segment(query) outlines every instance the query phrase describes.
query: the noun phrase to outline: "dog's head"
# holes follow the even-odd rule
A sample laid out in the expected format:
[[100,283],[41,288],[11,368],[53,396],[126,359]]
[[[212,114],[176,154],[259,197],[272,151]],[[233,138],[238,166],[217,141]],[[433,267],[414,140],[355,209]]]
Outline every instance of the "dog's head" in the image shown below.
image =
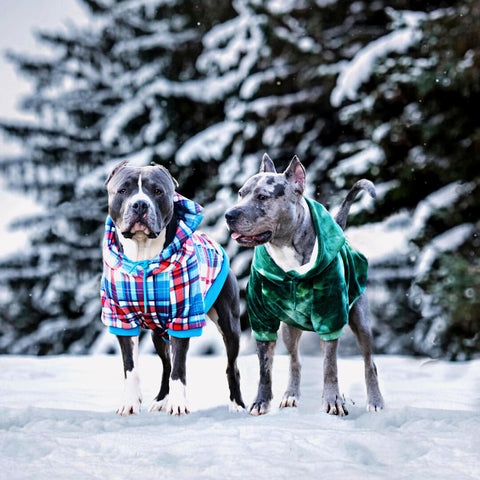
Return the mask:
[[137,234],[142,234],[150,238],[157,238],[173,217],[173,198],[176,182],[167,170],[161,166],[136,167],[130,166],[126,162],[122,162],[113,169],[106,182],[108,193],[109,213],[119,232],[126,238],[132,238]]
[[239,199],[237,204],[226,212],[225,217],[232,237],[241,245],[252,247],[266,243],[285,234],[285,227],[289,224],[296,208],[303,196],[306,176],[304,167],[295,155],[286,170],[282,174],[277,173],[273,162],[266,153],[262,160],[259,173],[249,178],[239,191]]

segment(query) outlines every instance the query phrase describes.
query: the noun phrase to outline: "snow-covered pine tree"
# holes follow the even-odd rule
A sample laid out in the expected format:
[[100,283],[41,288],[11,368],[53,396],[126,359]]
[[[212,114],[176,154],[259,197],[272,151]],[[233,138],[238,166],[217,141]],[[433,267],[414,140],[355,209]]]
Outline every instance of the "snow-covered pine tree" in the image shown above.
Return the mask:
[[[1,129],[21,141],[25,152],[19,157],[2,159],[0,169],[12,186],[34,195],[44,207],[42,214],[19,221],[19,225],[31,228],[31,248],[2,262],[2,294],[0,351],[36,354],[88,351],[102,329],[99,319],[99,277],[101,270],[101,242],[106,211],[106,193],[103,186],[108,171],[115,163],[127,158],[139,165],[157,161],[169,167],[182,184],[182,192],[192,197],[211,181],[214,165],[202,164],[201,170],[176,168],[175,158],[180,147],[188,138],[222,118],[223,110],[221,99],[208,84],[198,85],[195,63],[202,46],[202,35],[217,23],[234,16],[229,2],[204,1],[200,2],[151,0],[109,2],[87,0],[92,16],[90,25],[81,29],[70,26],[68,31],[38,33],[38,40],[52,47],[51,58],[32,58],[16,53],[9,56],[20,72],[30,77],[34,86],[33,93],[24,100],[23,108],[36,116],[37,120],[30,123],[2,120]],[[225,81],[224,89],[230,88],[231,82]]]
[[[225,115],[228,120],[242,123],[242,134],[233,139],[228,156],[219,171],[220,187],[216,197],[216,204],[224,206],[218,210],[223,211],[236,200],[234,193],[250,175],[256,173],[262,153],[266,150],[277,162],[281,168],[286,166],[295,152],[307,167],[309,194],[328,206],[335,205],[345,193],[344,189],[352,185],[354,178],[342,183],[340,172],[328,173],[349,156],[353,160],[344,164],[350,173],[375,179],[369,172],[358,168],[383,153],[354,123],[343,122],[332,95],[338,77],[350,60],[366,46],[390,34],[390,18],[383,3],[348,2],[340,1],[299,2],[259,1],[242,2],[244,7],[239,16],[248,16],[250,24],[258,24],[263,45],[252,72],[237,91],[233,91],[226,105]],[[252,251],[240,249],[232,240],[228,249],[235,271],[242,279],[242,288],[246,285]],[[410,284],[404,281],[396,263],[388,272],[392,278],[392,288],[387,289],[387,296],[400,290],[404,294]],[[415,315],[401,297],[400,304],[404,311],[403,321],[408,324]],[[373,301],[373,308],[381,313],[375,326],[376,332],[384,328],[383,303],[377,310]],[[218,230],[223,228],[223,219],[216,215]],[[403,1],[392,6],[402,8]],[[236,32],[232,31],[231,38],[235,38]],[[378,284],[385,283],[378,277]],[[386,188],[379,185],[380,192]]]
[[[424,24],[432,21],[432,38],[448,37],[449,30],[439,22],[447,2],[429,3],[428,12],[404,13],[418,8],[417,2],[349,2],[342,0],[234,0],[230,2],[143,0],[114,1],[84,0],[98,19],[88,32],[41,36],[61,52],[55,62],[16,58],[23,71],[32,73],[39,90],[25,105],[38,111],[39,123],[33,126],[3,124],[3,128],[29,142],[24,161],[3,162],[4,171],[19,170],[19,185],[31,190],[37,180],[39,197],[46,201],[48,214],[37,220],[34,249],[27,255],[32,268],[25,267],[24,257],[11,260],[5,279],[17,290],[3,314],[3,322],[12,326],[0,341],[4,347],[19,336],[23,340],[14,347],[17,352],[87,351],[99,332],[97,284],[101,261],[99,247],[105,210],[105,195],[102,184],[111,163],[126,158],[141,165],[154,161],[167,165],[180,182],[182,193],[206,205],[204,226],[219,240],[229,242],[222,215],[235,199],[235,191],[256,169],[265,150],[284,167],[295,152],[308,168],[309,193],[328,206],[337,204],[344,192],[358,177],[367,176],[377,183],[379,197],[374,209],[356,208],[349,223],[380,222],[370,225],[369,238],[385,238],[372,262],[373,306],[382,351],[433,353],[451,351],[448,342],[433,350],[420,326],[427,312],[415,303],[415,293],[440,283],[419,284],[414,274],[429,259],[429,241],[445,231],[427,209],[441,198],[429,195],[450,184],[437,175],[438,158],[449,164],[451,149],[433,155],[423,180],[438,179],[424,189],[421,173],[411,170],[418,144],[412,134],[406,147],[401,132],[408,131],[421,97],[414,98],[416,79],[413,71],[400,75],[403,58],[419,58],[417,68],[429,71],[428,60],[437,55],[438,44],[432,41],[426,56]],[[252,252],[228,242],[233,267],[245,286]],[[412,233],[414,225],[430,232],[423,245]],[[426,109],[421,125],[435,124],[435,110]],[[470,207],[451,219],[453,228],[466,222],[463,213],[475,211]],[[467,69],[466,93],[475,91],[475,76]],[[395,82],[406,86],[397,100],[388,87]],[[59,173],[50,184],[36,172]],[[90,259],[81,278],[81,258]],[[464,61],[475,65],[475,54]],[[18,331],[18,312],[24,326]],[[83,211],[88,211],[89,220],[85,225]],[[462,352],[471,348],[460,342]]]
[[[449,41],[456,43],[457,66],[450,67],[456,77],[466,75],[465,84],[460,80],[449,88],[453,98],[473,98],[478,92],[478,66],[474,64],[476,34],[460,43],[461,32],[475,30],[475,2],[431,3],[419,11],[417,2],[345,2],[341,1],[281,2],[273,1],[234,2],[239,18],[246,17],[251,26],[257,23],[262,46],[251,73],[238,90],[232,90],[225,105],[225,119],[242,124],[242,132],[233,138],[227,151],[231,152],[220,168],[220,183],[215,203],[220,213],[234,201],[232,194],[255,171],[264,149],[285,165],[296,152],[308,168],[310,193],[328,206],[338,204],[346,189],[363,175],[375,181],[379,195],[374,208],[366,201],[354,210],[351,224],[385,220],[384,224],[373,223],[368,231],[370,244],[379,237],[382,241],[372,259],[372,303],[380,350],[387,352],[411,352],[438,356],[446,352],[452,358],[478,351],[478,317],[475,313],[478,298],[478,240],[474,233],[479,227],[471,221],[479,207],[475,200],[465,200],[478,186],[478,181],[465,182],[478,173],[476,155],[472,155],[474,138],[466,139],[463,147],[469,149],[461,169],[452,168],[460,159],[451,150],[452,131],[436,143],[429,137],[435,124],[435,135],[443,135],[442,118],[430,104],[443,104],[443,116],[449,118],[456,111],[437,83],[447,58],[453,58]],[[419,273],[428,263],[430,273],[435,272],[431,249],[454,253],[459,257],[451,269],[444,268],[442,275],[451,280],[434,284],[435,295],[420,287]],[[418,229],[432,223],[434,211],[439,212],[448,205],[459,213],[450,219],[450,228],[430,225],[432,245],[417,242]],[[242,251],[231,241],[228,248],[236,271],[246,284],[251,250]],[[465,127],[466,136],[475,134],[478,122],[470,114],[467,121],[456,117],[456,136]],[[204,155],[211,138],[202,133],[187,142]],[[230,30],[224,50],[237,43],[238,30]],[[412,125],[415,121],[425,129],[422,135],[412,134]],[[429,150],[428,169],[417,154]],[[441,298],[449,291],[457,300],[453,305]],[[214,215],[218,229],[224,232],[222,215]],[[462,268],[464,274],[452,281],[452,273]],[[207,38],[213,38],[225,28],[220,25]],[[392,85],[404,85],[405,91],[396,92]],[[216,159],[216,152],[210,148],[210,159]],[[436,56],[446,59],[436,64]],[[469,288],[461,278],[473,283]],[[417,109],[423,112],[421,117],[416,117]],[[208,58],[208,50],[202,56]]]
[[390,284],[390,294],[378,305],[388,320],[379,344],[391,350],[393,341],[394,348],[437,357],[444,354],[453,359],[469,358],[480,349],[480,314],[480,261],[479,257],[480,179],[478,139],[480,123],[474,109],[480,98],[480,38],[477,26],[480,19],[480,9],[477,1],[460,1],[447,4],[448,8],[431,5],[429,11],[420,12],[387,10],[391,17],[391,33],[363,48],[348,65],[332,94],[332,100],[339,104],[345,97],[350,99],[340,110],[340,116],[345,124],[356,129],[370,145],[371,157],[357,158],[356,167],[351,157],[338,163],[331,175],[338,184],[349,183],[359,175],[367,175],[381,186],[381,197],[368,217],[375,218],[390,216],[390,230],[402,234],[402,248],[392,250],[398,256],[383,259],[380,272],[382,280]]

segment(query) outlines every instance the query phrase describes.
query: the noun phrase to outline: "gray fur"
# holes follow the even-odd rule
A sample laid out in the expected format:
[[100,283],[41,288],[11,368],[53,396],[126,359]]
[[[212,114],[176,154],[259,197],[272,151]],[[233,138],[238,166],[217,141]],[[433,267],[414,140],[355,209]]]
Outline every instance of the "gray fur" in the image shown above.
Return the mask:
[[[281,174],[277,173],[272,160],[265,154],[262,160],[259,173],[248,179],[239,192],[239,202],[226,213],[227,224],[234,238],[243,246],[256,246],[267,242],[277,248],[287,248],[299,265],[307,263],[311,256],[315,241],[315,232],[311,218],[301,204],[305,185],[305,169],[295,155],[285,172]],[[372,358],[372,339],[367,298],[365,292],[357,301],[350,311],[349,323],[363,354],[365,367],[365,378],[367,390],[367,411],[377,411],[383,408],[384,402],[378,385],[377,370]],[[323,375],[323,411],[335,415],[347,415],[344,398],[340,395],[337,370],[337,350],[338,340],[333,341],[321,341],[324,356]],[[273,361],[275,342],[256,341],[260,367],[260,377],[257,397],[248,410],[253,415],[268,413],[272,397],[271,372]],[[290,358],[290,373],[288,386],[280,405],[281,407],[296,406],[300,395],[300,382],[301,368],[298,350],[301,331],[293,327],[282,324],[282,333]],[[351,205],[360,191],[365,189],[374,198],[375,192],[373,184],[367,180],[362,180],[356,183],[345,199],[335,220],[344,229],[348,213]]]
[[376,198],[376,193],[375,188],[372,182],[366,179],[362,179],[355,183],[351,189],[342,203],[340,208],[336,216],[335,215],[335,220],[342,229],[343,231],[346,226],[347,217],[352,204],[355,200],[358,194],[363,190],[367,191],[372,198]]

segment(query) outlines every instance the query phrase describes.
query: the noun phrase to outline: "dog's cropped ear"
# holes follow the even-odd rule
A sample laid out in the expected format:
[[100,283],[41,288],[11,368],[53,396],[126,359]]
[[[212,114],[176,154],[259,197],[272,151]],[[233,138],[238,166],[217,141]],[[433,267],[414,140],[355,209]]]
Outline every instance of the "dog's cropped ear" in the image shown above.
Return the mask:
[[151,166],[161,169],[163,172],[167,174],[170,179],[171,179],[175,190],[177,189],[179,185],[177,181],[171,174],[168,170],[168,169],[160,165],[153,162],[152,161]]
[[262,161],[260,167],[259,173],[277,173],[273,162],[266,152],[263,156]]
[[126,159],[118,164],[113,168],[104,184],[105,186],[106,187],[112,178],[115,174],[126,166],[127,166],[128,162]]
[[304,167],[297,156],[295,155],[287,168],[284,173],[288,181],[294,185],[296,193],[303,194],[305,189],[306,179],[306,172]]

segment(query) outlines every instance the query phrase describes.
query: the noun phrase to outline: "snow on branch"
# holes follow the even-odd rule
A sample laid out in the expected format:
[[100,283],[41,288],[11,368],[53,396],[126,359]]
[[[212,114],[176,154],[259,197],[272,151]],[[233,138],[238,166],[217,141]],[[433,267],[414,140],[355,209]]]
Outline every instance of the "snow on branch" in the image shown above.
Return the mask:
[[131,14],[132,12],[137,11],[142,8],[150,9],[152,11],[160,7],[174,7],[178,2],[178,0],[126,0],[128,1],[123,1],[116,4],[115,2],[111,2],[111,7],[115,16],[119,17]]
[[234,136],[243,128],[240,122],[230,121],[226,121],[219,124],[216,124],[204,130],[187,141],[178,151],[176,155],[176,164],[182,166],[186,166],[190,164],[194,158],[198,158],[204,161],[208,161],[212,159],[220,160],[226,147],[231,144]]
[[240,90],[240,98],[245,100],[253,98],[264,84],[268,83],[272,84],[277,81],[282,82],[296,71],[293,68],[282,65],[278,65],[266,70],[255,73],[249,76],[243,83]]
[[193,30],[188,30],[180,32],[173,32],[168,29],[167,24],[164,24],[162,32],[149,35],[144,35],[135,39],[131,39],[119,42],[114,48],[113,51],[114,55],[118,56],[124,54],[138,54],[138,52],[146,51],[156,49],[174,50],[178,44],[185,43],[195,39],[197,37],[197,33]]
[[[199,104],[211,104],[225,99],[228,95],[236,90],[249,75],[257,61],[263,44],[263,35],[259,27],[262,17],[254,15],[250,9],[238,0],[234,5],[239,15],[226,23],[213,27],[204,37],[204,50],[197,59],[197,69],[206,75],[202,78],[182,81],[174,81],[164,77],[150,76],[151,70],[147,69],[147,74],[143,79],[147,82],[140,86],[131,99],[125,101],[114,111],[105,123],[101,137],[104,145],[111,146],[121,135],[122,131],[126,125],[147,110],[147,105],[152,105],[158,102],[158,98],[187,98]],[[123,42],[117,48],[123,52],[132,51],[156,41],[163,41],[161,33],[155,37],[143,38]],[[136,8],[140,6],[156,6],[165,4],[165,0],[137,0],[123,3],[122,8]],[[121,84],[125,84],[125,79],[120,79]]]
[[217,68],[219,72],[225,72],[238,65],[243,55],[254,46],[248,38],[251,24],[251,16],[247,14],[243,14],[231,20],[212,28],[203,38],[203,43],[205,50],[199,57],[197,61],[197,68],[203,72],[209,72],[213,68]]
[[248,113],[252,113],[259,117],[265,117],[273,110],[284,107],[288,107],[305,104],[309,105],[317,103],[319,98],[325,93],[323,87],[316,87],[309,90],[302,90],[295,93],[283,95],[275,95],[258,98],[250,102],[240,102],[232,105],[228,110],[228,116],[233,119],[240,119],[245,117]]
[[410,232],[410,238],[414,239],[421,233],[431,215],[439,209],[448,207],[454,205],[459,198],[472,192],[475,187],[474,183],[470,183],[462,184],[462,182],[453,182],[431,194],[419,203],[415,211]]
[[409,47],[418,42],[422,37],[419,27],[420,22],[426,18],[426,14],[422,12],[403,12],[406,26],[377,39],[368,44],[358,52],[356,54],[351,61],[345,64],[337,80],[336,85],[331,94],[330,101],[333,107],[339,107],[345,99],[354,100],[358,99],[358,90],[362,83],[366,82],[370,77],[377,60],[393,52],[398,53],[403,53],[407,51]]
[[427,275],[438,256],[443,253],[454,251],[464,244],[473,233],[475,229],[474,225],[470,223],[465,223],[455,227],[434,238],[423,250],[421,255],[418,260],[415,270],[415,276],[418,281]]
[[385,155],[382,148],[377,145],[372,143],[371,145],[359,152],[339,162],[337,166],[331,171],[332,178],[335,179],[336,183],[342,183],[341,180],[345,174],[356,175],[364,174],[372,165],[379,165],[383,163],[385,159]]

